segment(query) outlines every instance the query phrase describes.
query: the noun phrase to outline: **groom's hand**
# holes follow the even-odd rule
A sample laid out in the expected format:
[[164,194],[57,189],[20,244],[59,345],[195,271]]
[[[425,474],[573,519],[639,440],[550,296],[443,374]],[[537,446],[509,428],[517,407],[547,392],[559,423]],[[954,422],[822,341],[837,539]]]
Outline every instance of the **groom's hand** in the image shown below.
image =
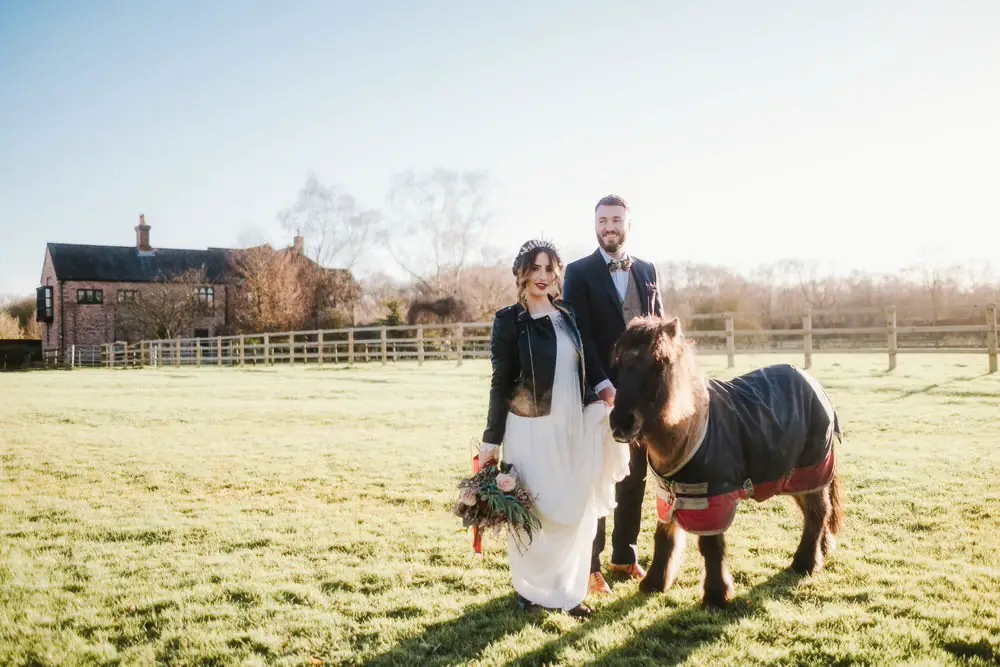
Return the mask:
[[598,395],[609,407],[614,407],[616,391],[613,386],[608,386],[601,390]]

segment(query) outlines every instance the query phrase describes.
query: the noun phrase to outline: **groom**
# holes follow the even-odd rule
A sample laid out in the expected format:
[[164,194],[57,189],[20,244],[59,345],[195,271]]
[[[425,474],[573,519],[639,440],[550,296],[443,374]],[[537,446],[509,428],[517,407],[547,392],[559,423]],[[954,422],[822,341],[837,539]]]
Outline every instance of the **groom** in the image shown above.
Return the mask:
[[[599,247],[593,254],[568,264],[565,270],[564,297],[574,310],[582,336],[594,343],[607,380],[596,387],[599,396],[611,405],[614,401],[616,377],[609,363],[613,345],[633,317],[651,314],[663,315],[655,265],[628,254],[625,245],[631,224],[628,204],[619,196],[609,195],[600,199],[595,208],[595,229]],[[617,483],[610,571],[641,579],[646,574],[638,563],[637,546],[647,469],[646,449],[632,443],[629,475]],[[598,594],[610,593],[610,589],[600,570],[600,556],[605,547],[606,519],[601,517],[593,546],[589,591]]]

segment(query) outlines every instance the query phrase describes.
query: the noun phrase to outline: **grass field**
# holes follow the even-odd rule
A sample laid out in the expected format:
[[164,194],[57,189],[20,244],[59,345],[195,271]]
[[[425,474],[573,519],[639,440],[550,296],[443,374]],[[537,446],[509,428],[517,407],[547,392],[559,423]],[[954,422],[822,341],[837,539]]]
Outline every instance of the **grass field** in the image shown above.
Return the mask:
[[[789,498],[742,506],[727,541],[738,598],[726,612],[710,613],[699,608],[700,555],[690,541],[680,582],[664,595],[640,597],[635,583],[612,580],[613,597],[593,602],[595,617],[580,623],[561,613],[517,612],[500,542],[487,538],[485,559],[473,558],[469,535],[449,512],[457,479],[470,473],[469,442],[482,432],[489,370],[487,362],[333,368],[89,371],[0,374],[0,665],[149,664],[765,664],[997,664],[1000,660],[1000,376],[985,376],[986,357],[903,355],[895,373],[884,373],[884,356],[816,356],[814,373],[825,383],[840,411],[847,439],[840,460],[848,521],[837,552],[821,575],[803,580],[786,572],[799,536],[800,516]],[[640,554],[648,562],[655,505],[649,484]],[[706,358],[704,367],[715,376],[730,375],[721,358]],[[747,357],[735,371],[778,360],[775,356]]]

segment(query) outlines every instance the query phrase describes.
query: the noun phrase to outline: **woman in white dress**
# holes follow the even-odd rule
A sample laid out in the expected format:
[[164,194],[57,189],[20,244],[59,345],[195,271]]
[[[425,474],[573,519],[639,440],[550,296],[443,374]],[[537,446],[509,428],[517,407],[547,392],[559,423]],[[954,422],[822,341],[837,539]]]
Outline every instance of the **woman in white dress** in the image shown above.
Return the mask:
[[593,542],[599,517],[609,514],[615,505],[615,482],[627,475],[629,462],[628,445],[614,441],[608,423],[609,406],[599,399],[593,388],[605,379],[596,355],[580,335],[572,310],[558,298],[562,288],[562,264],[555,246],[545,241],[529,241],[522,246],[512,268],[517,280],[519,302],[496,312],[491,335],[492,376],[487,424],[479,457],[482,464],[498,458],[499,445],[503,445],[503,460],[514,465],[521,480],[534,496],[542,528],[522,551],[511,537],[507,547],[512,579],[522,609],[538,607],[566,610],[576,617],[588,617],[591,612],[583,603],[587,593]]

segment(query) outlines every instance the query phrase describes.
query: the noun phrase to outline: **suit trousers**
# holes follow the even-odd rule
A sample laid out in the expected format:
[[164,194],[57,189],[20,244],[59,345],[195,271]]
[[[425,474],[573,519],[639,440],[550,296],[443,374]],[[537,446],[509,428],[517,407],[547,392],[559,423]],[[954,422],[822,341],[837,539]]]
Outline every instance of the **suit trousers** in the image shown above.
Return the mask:
[[[612,534],[611,563],[619,565],[630,565],[638,562],[637,541],[641,526],[642,504],[644,498],[648,465],[646,448],[632,443],[630,447],[630,470],[628,475],[616,484],[616,497],[617,505],[614,511],[614,524]],[[600,572],[600,557],[605,548],[606,538],[606,516],[599,519],[592,551],[591,572]]]

